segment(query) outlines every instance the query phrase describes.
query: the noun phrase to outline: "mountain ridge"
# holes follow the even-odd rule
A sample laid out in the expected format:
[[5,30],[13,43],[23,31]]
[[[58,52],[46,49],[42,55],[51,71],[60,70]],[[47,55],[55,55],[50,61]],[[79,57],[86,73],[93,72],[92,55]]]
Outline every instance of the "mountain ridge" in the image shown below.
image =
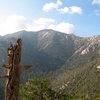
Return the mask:
[[[20,31],[13,34],[6,35],[1,37],[0,39],[1,43],[0,43],[2,51],[1,56],[2,54],[3,59],[5,59],[6,55],[6,48],[7,48],[9,43],[11,42],[15,43],[16,39],[20,36],[22,37],[23,43],[22,59],[22,63],[35,63],[35,65],[38,65],[38,62],[42,64],[39,65],[46,66],[50,65],[50,63],[48,60],[46,64],[45,60],[49,59],[52,60],[51,66],[61,66],[69,59],[74,56],[78,54],[79,55],[84,55],[84,54],[87,50],[88,52],[90,48],[95,49],[95,46],[92,48],[93,45],[97,45],[96,43],[96,39],[98,42],[98,46],[100,42],[100,36],[86,37],[88,38],[76,36],[73,34],[67,34],[59,32],[53,30],[45,29],[47,30],[43,30],[36,32],[34,32]],[[6,60],[4,61],[0,60],[1,64],[6,62]],[[31,61],[24,60],[28,58],[30,59],[30,60]],[[32,58],[34,58],[32,61],[31,59]],[[4,52],[4,53],[2,52],[3,50]],[[95,41],[94,43],[92,42]],[[30,57],[28,56],[31,56],[31,58]],[[38,58],[40,57],[41,59]],[[44,56],[44,60],[43,59]],[[48,62],[49,64],[47,64]],[[92,45],[89,45],[90,44]],[[55,63],[56,62],[58,63]]]
[[[13,34],[6,35],[4,36],[0,36],[0,65],[2,66],[3,64],[7,63],[7,49],[9,45],[10,42],[15,43],[16,43],[17,38],[21,36],[22,40],[22,58],[21,63],[24,64],[30,64],[32,65],[32,69],[22,74],[22,79],[26,81],[28,79],[32,76],[36,76],[41,77],[49,76],[51,77],[53,81],[52,82],[53,86],[56,83],[55,88],[65,87],[62,85],[64,84],[67,86],[66,82],[74,80],[73,79],[74,76],[75,81],[71,83],[69,87],[62,90],[64,91],[68,89],[69,89],[67,92],[72,94],[77,92],[77,96],[78,94],[82,96],[82,94],[79,94],[79,92],[83,90],[82,84],[84,83],[84,80],[81,80],[82,76],[86,77],[86,80],[92,80],[92,78],[86,74],[85,73],[86,70],[91,69],[89,72],[91,76],[91,72],[93,72],[93,77],[95,77],[96,76],[98,72],[97,73],[95,69],[93,66],[93,70],[91,67],[93,63],[91,62],[95,62],[99,64],[100,64],[99,60],[96,60],[100,58],[100,34],[99,36],[87,37],[83,37],[77,36],[73,34],[67,34],[59,32],[52,30],[41,30],[43,31],[34,32],[20,31]],[[2,74],[4,71],[5,70],[1,67],[0,68],[0,73]],[[96,87],[92,90],[93,92],[95,88],[96,89],[98,94],[98,87],[94,86]],[[78,89],[74,90],[74,85],[76,88],[78,84]],[[85,87],[89,86],[89,81],[88,83]],[[86,87],[85,90],[83,91],[88,91],[88,90]],[[94,82],[93,84],[95,85],[98,83]],[[78,83],[76,82],[80,82],[80,86]],[[73,90],[74,91],[69,91],[70,89]],[[96,70],[99,70],[99,67],[97,67],[98,69]],[[84,99],[86,96],[86,94],[83,94],[85,95]],[[90,93],[89,96],[91,97]],[[97,80],[99,80],[98,77]],[[96,96],[92,97],[95,98],[95,97]],[[80,87],[81,85],[81,89]]]

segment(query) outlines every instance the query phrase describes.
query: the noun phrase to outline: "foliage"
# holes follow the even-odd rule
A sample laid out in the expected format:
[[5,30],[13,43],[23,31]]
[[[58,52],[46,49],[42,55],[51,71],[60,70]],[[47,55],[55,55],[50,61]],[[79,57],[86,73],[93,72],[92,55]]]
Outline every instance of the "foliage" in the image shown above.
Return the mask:
[[21,86],[20,93],[20,100],[68,100],[68,98],[71,98],[69,96],[62,92],[58,92],[52,89],[50,82],[48,79],[40,79],[33,77],[32,79],[28,80],[28,81],[25,86]]
[[56,79],[54,79],[53,83],[54,87],[58,88],[63,86],[64,87],[63,91],[66,92],[67,90],[68,94],[71,94],[74,99],[72,100],[99,100],[100,98],[100,69],[97,69],[97,66],[100,65],[100,59],[98,59],[100,58],[96,59],[90,62],[83,64],[85,65],[80,65],[80,67],[74,69],[69,71],[69,72],[67,71],[60,74],[59,75]]

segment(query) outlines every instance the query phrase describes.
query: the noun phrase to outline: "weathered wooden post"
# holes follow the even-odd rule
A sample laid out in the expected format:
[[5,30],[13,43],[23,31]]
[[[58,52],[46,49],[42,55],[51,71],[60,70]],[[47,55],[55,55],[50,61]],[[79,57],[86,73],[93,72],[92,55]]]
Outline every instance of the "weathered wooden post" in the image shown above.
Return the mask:
[[3,65],[3,68],[4,66],[7,70],[6,75],[2,76],[2,77],[6,78],[5,89],[5,95],[4,100],[18,100],[19,89],[20,77],[20,72],[21,74],[22,70],[25,70],[31,67],[31,65],[20,65],[21,57],[22,40],[21,38],[18,38],[17,43],[18,44],[14,45],[11,43],[8,49],[8,63]]

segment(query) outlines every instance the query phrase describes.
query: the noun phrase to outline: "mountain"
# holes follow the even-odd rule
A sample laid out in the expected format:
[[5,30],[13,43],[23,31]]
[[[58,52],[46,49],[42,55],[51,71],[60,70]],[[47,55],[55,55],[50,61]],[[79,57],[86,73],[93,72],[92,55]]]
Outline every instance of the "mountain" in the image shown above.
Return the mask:
[[[50,72],[55,71],[55,70],[60,68],[61,66],[65,65],[66,62],[71,69],[77,62],[76,66],[81,63],[86,61],[86,62],[91,59],[93,59],[93,57],[94,56],[89,53],[93,53],[95,56],[94,52],[95,53],[99,56],[100,52],[100,36],[97,36],[85,38],[76,36],[73,34],[66,34],[52,30],[43,30],[36,32],[32,32],[22,31],[7,35],[3,36],[0,37],[0,63],[1,65],[7,62],[7,48],[10,42],[11,42],[15,43],[18,37],[21,36],[22,38],[23,47],[22,48],[22,59],[21,63],[27,64],[31,64],[33,65],[32,70],[33,68],[32,73],[38,74],[38,72],[42,74],[47,74]],[[73,65],[69,65],[71,61]],[[82,60],[78,62],[76,61],[78,61],[77,59]],[[90,56],[88,55],[90,54]],[[92,57],[90,57],[91,55]]]
[[52,81],[53,81],[52,83],[54,88],[60,91],[62,91],[72,96],[74,98],[71,100],[81,100],[79,99],[86,100],[99,100],[100,98],[100,87],[99,89],[100,81],[100,36],[93,36],[95,37],[85,38],[84,44],[79,47],[74,53],[66,62],[61,68],[55,71],[52,76],[53,76]]
[[[83,96],[81,93],[82,93],[83,88],[85,88],[84,91],[88,91],[87,86],[88,87],[91,81],[94,85],[90,85],[92,86],[88,88],[91,88],[95,85],[100,83],[99,79],[100,74],[98,70],[99,70],[100,60],[100,35],[91,37],[80,37],[73,34],[67,34],[59,32],[52,30],[43,30],[36,32],[32,32],[22,31],[7,35],[3,36],[0,36],[0,62],[1,66],[3,65],[1,64],[7,63],[7,48],[10,42],[15,43],[18,37],[21,36],[22,40],[22,59],[21,63],[24,64],[32,64],[32,68],[28,71],[21,76],[23,76],[23,80],[26,79],[27,79],[31,76],[35,75],[36,76],[42,77],[47,75],[51,77],[52,75],[53,85],[56,89],[60,89],[60,88],[68,85],[69,86],[63,89],[64,90],[71,90],[66,92]],[[96,79],[94,78],[98,76],[97,81],[93,83],[93,79]],[[1,75],[4,69],[1,67],[0,70]],[[96,90],[98,88],[98,84],[92,92]],[[83,83],[85,83],[86,85],[85,87],[83,87]],[[88,90],[90,91],[92,89]]]
[[7,55],[6,51],[9,44],[9,42],[11,42],[15,43],[17,38],[18,38],[19,34],[21,35],[23,44],[22,53],[22,63],[28,63],[33,65],[33,69],[35,65],[35,67],[34,72],[38,72],[36,70],[40,71],[38,70],[45,72],[43,73],[47,73],[54,70],[58,69],[58,67],[63,65],[67,59],[69,59],[73,54],[77,48],[77,44],[75,42],[76,39],[80,39],[80,38],[72,34],[70,35],[66,34],[51,30],[41,30],[43,31],[35,32],[31,32],[23,31],[19,32],[9,35],[4,36],[0,38],[0,62],[1,66],[2,64],[7,62],[7,58],[6,60]]
[[72,100],[99,100],[100,98],[100,58],[98,58],[92,61],[79,66],[76,68],[70,70],[66,70],[64,69],[60,71],[62,72],[56,73],[57,74],[53,77],[52,82],[53,80],[52,84],[55,89],[59,91],[62,91],[72,96],[73,98]]

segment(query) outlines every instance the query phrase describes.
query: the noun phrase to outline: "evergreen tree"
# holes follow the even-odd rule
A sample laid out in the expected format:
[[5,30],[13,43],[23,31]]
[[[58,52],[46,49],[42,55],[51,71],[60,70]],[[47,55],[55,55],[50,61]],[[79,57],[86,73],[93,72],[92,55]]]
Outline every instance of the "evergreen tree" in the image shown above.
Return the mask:
[[32,79],[28,80],[28,81],[25,86],[22,86],[20,90],[20,100],[68,100],[66,95],[62,93],[56,91],[52,89],[50,82],[48,79],[41,79],[41,80],[37,78],[33,77]]

